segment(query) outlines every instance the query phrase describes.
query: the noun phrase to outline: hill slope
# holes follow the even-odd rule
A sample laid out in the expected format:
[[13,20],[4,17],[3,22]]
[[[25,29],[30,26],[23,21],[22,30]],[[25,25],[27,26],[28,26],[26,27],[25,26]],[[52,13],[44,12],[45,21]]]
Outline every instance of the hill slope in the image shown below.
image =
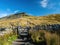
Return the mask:
[[38,16],[40,17],[36,16],[32,16],[25,13],[19,13],[15,14],[1,18],[0,21],[0,27],[10,27],[11,25],[11,23],[15,25],[16,27],[17,25],[26,26],[27,24],[28,21],[28,25],[32,26],[36,25],[40,24],[38,25],[43,24],[60,24],[60,14],[54,14],[46,16]]
[[30,16],[23,12],[21,13],[11,14],[11,15],[1,18],[2,19],[14,19],[26,16]]

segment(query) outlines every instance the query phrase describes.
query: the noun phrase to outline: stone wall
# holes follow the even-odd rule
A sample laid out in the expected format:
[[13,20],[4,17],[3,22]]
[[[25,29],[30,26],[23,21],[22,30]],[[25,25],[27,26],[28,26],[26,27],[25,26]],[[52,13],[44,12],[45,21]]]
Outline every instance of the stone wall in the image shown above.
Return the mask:
[[35,25],[33,28],[33,30],[52,30],[57,31],[55,30],[60,30],[60,24],[50,24],[52,25],[48,24],[46,25]]

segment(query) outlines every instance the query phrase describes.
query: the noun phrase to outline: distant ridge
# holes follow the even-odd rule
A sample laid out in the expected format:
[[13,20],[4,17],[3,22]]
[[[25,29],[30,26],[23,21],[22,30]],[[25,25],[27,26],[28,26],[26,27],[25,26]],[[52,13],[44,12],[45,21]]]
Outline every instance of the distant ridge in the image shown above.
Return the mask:
[[18,13],[12,14],[8,16],[2,17],[2,19],[14,19],[26,16],[31,16],[29,15],[28,15],[24,12],[20,12],[22,13]]
[[9,27],[11,22],[12,24],[17,25],[18,24],[19,25],[26,26],[28,21],[28,25],[32,26],[36,25],[47,24],[60,24],[60,14],[53,14],[45,16],[34,16],[27,14],[24,12],[20,13],[17,13],[4,17],[0,19],[0,27],[3,26],[3,27],[7,27],[8,26]]

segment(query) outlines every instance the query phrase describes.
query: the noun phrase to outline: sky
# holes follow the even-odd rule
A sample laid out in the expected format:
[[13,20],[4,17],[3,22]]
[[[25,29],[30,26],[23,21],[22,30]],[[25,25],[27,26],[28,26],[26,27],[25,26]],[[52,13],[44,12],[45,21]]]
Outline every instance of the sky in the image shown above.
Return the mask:
[[28,14],[36,16],[42,16],[50,14],[60,14],[60,0],[0,0],[0,17],[9,16],[7,15],[13,14],[19,12],[26,12]]

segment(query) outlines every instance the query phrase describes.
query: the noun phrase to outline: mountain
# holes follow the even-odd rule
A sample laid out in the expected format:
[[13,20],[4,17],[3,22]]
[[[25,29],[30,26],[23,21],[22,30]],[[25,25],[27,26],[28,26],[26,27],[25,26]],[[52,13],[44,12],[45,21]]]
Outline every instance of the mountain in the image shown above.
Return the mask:
[[31,16],[29,15],[28,15],[24,12],[20,13],[12,14],[11,15],[1,18],[2,19],[14,19],[27,16]]
[[[60,24],[60,14],[53,14],[45,16],[32,16],[27,14],[23,12],[21,13],[19,13],[13,14],[9,16],[4,17],[0,19],[0,27],[10,27],[12,23],[14,26],[20,25],[23,26],[30,25],[31,26],[43,24]],[[27,24],[27,22],[28,22],[28,23]]]

